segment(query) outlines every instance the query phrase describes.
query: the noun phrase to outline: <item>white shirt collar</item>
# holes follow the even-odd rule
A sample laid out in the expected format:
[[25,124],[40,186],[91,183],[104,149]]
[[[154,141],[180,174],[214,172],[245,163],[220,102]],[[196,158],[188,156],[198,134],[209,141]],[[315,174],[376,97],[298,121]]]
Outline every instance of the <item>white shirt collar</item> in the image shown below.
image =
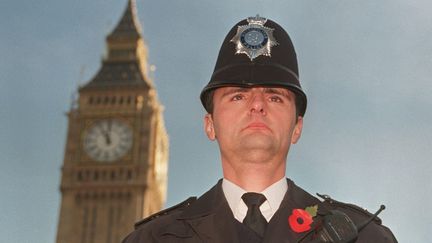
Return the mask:
[[[260,207],[261,212],[269,223],[270,220],[278,209],[281,203],[288,188],[287,182],[285,178],[283,178],[276,182],[261,192],[267,199]],[[242,222],[246,215],[247,211],[247,207],[241,198],[242,195],[247,192],[239,186],[224,178],[222,184],[222,189],[235,218],[240,222]]]

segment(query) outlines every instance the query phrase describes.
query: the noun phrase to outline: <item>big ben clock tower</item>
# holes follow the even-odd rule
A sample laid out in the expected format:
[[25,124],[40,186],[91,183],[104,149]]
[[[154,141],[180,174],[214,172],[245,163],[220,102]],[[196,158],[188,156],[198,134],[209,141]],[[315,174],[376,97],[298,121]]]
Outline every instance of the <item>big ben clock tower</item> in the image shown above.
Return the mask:
[[86,84],[79,88],[78,104],[68,112],[68,129],[62,173],[61,189],[62,197],[56,243],[117,243],[131,231],[134,222],[160,209],[165,199],[167,176],[168,140],[163,120],[162,107],[158,100],[156,90],[148,74],[147,49],[142,37],[134,0],[129,0],[126,9],[118,24],[106,39],[107,53],[97,74]]

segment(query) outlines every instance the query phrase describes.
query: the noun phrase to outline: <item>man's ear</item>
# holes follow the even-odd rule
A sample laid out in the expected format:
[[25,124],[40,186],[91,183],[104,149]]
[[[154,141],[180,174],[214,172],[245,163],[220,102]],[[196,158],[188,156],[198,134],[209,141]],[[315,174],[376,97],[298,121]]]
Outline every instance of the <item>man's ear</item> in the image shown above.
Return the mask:
[[298,117],[297,122],[294,128],[294,130],[292,134],[291,143],[292,144],[293,144],[297,143],[301,136],[303,124],[303,117],[299,116]]
[[212,116],[211,114],[206,114],[204,118],[204,125],[205,133],[206,133],[208,138],[213,141],[216,139],[216,135],[214,130],[214,126]]

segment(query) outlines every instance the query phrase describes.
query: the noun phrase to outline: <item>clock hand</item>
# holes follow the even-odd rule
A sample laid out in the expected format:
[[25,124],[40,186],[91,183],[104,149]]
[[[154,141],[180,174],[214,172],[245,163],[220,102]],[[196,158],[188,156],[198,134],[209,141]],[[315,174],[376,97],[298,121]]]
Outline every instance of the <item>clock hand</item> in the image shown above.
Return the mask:
[[106,125],[106,127],[102,127],[102,130],[101,131],[104,137],[105,137],[105,141],[107,145],[110,145],[111,143],[110,133],[111,129],[111,121],[108,121]]
[[105,129],[102,129],[100,130],[102,135],[103,135],[105,139],[105,143],[108,145],[110,145],[111,144],[110,133],[109,131]]
[[107,133],[106,137],[107,135],[107,144],[110,145],[111,143],[111,138],[110,134],[111,136],[112,121],[113,120],[109,120],[108,123],[108,129],[106,135]]
[[108,132],[104,132],[105,140],[107,145],[110,145],[111,143],[110,133]]

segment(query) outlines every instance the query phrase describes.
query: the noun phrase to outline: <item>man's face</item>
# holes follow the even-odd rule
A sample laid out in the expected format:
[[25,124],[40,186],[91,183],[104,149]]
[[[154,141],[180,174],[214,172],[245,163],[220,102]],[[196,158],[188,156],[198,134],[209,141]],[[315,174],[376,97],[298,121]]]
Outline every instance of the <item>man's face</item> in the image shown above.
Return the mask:
[[275,156],[279,159],[285,161],[290,145],[296,143],[300,137],[302,128],[302,117],[296,117],[295,96],[292,92],[284,88],[255,87],[253,88],[231,87],[224,87],[216,89],[213,96],[213,101],[214,107],[212,115],[207,114],[205,118],[205,129],[209,139],[218,141],[222,155],[222,159],[240,155],[257,156],[261,159],[271,158]]

